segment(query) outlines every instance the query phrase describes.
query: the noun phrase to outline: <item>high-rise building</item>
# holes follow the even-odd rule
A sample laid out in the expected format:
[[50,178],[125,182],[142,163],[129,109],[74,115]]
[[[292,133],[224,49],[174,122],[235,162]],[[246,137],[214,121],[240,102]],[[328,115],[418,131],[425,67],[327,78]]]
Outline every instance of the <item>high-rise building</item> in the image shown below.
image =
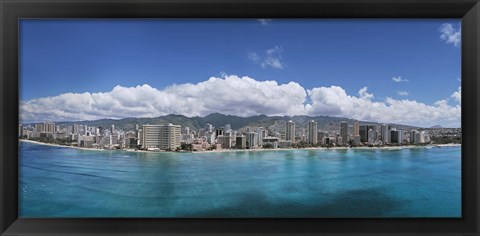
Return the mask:
[[115,133],[115,128],[114,124],[111,124],[111,131],[110,129],[111,134]]
[[359,133],[361,140],[361,142],[367,142],[368,140],[368,131],[367,127],[369,126],[366,125],[360,125],[359,128]]
[[403,137],[402,132],[403,134],[402,130],[399,130],[394,129],[390,130],[390,137],[391,143],[396,143],[400,144],[403,143]]
[[181,137],[181,125],[165,124],[163,125],[143,125],[142,130],[142,136],[141,141],[142,141],[141,145],[143,149],[154,148],[158,148],[164,150],[172,150],[180,147]]
[[258,127],[256,131],[257,133],[258,138],[257,139],[257,146],[262,147],[263,145],[263,138],[267,136],[266,131],[263,127]]
[[354,123],[354,129],[353,136],[361,135],[360,134],[360,128],[359,123],[358,121]]
[[374,143],[376,140],[376,131],[372,129],[371,128],[368,132],[368,142],[370,143]]
[[246,148],[246,137],[243,135],[239,136],[236,136],[236,143],[235,141],[236,145],[235,143],[236,148]]
[[256,148],[258,143],[258,136],[256,132],[248,132],[246,136],[246,145],[249,149]]
[[385,124],[382,124],[381,127],[381,140],[383,144],[391,143],[390,142],[390,137],[389,126]]
[[308,135],[307,142],[310,144],[317,144],[318,142],[318,133],[317,122],[313,120],[311,120],[308,124]]
[[376,138],[376,130],[375,126],[369,125],[360,125],[359,128],[359,134],[361,138],[361,142],[368,142],[369,132],[369,130],[371,130],[375,132],[375,140]]
[[45,128],[44,123],[36,123],[34,129],[35,127],[35,132],[40,133],[41,133],[45,132]]
[[340,135],[342,138],[342,143],[340,144],[344,145],[348,144],[348,123],[346,121],[342,121],[340,125],[341,126],[340,129]]
[[285,139],[286,141],[290,141],[295,142],[295,123],[291,120],[286,123],[286,132]]
[[215,132],[216,136],[223,136],[224,134],[224,129],[225,128],[221,127],[216,129],[216,134]]
[[320,144],[324,144],[323,140],[324,141],[325,132],[321,131],[318,131],[317,134],[317,140],[318,140]]
[[73,127],[73,132],[71,133],[76,134],[80,134],[81,126],[82,125],[74,124]]
[[213,125],[208,123],[204,126],[204,131],[207,132],[213,132]]
[[44,132],[47,133],[54,133],[55,131],[55,123],[47,122],[45,122],[44,125]]
[[218,136],[217,139],[217,144],[221,144],[221,147],[227,149],[231,148],[232,146],[232,138],[229,136]]
[[410,130],[409,135],[409,142],[412,144],[416,143],[415,142],[415,136],[416,130]]
[[354,136],[353,137],[353,144],[356,146],[360,145],[361,142],[360,135],[356,135]]

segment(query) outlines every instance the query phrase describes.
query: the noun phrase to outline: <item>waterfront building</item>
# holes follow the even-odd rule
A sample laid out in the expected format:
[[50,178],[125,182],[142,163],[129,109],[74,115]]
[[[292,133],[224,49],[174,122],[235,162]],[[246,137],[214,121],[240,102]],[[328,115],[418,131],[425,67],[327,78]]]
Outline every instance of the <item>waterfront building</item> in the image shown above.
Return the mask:
[[95,144],[96,137],[94,136],[89,136],[83,135],[78,137],[77,145],[81,147],[89,147],[87,148],[93,147],[93,144]]
[[342,137],[339,135],[336,137],[336,145],[340,146],[343,145],[343,141],[344,142]]
[[374,143],[376,139],[376,132],[372,129],[371,128],[368,132],[368,143]]
[[420,144],[421,142],[421,133],[417,131],[415,134],[414,143],[415,144]]
[[246,137],[243,135],[239,135],[241,136],[236,136],[236,142],[235,147],[238,148],[242,148],[242,149],[246,148],[247,144],[246,146]]
[[308,124],[308,138],[307,140],[309,144],[317,144],[318,142],[318,133],[317,122],[313,120],[311,120]]
[[111,134],[115,133],[115,128],[114,124],[111,124],[111,131],[110,129]]
[[330,144],[334,144],[335,140],[335,138],[328,137],[324,137],[323,139],[323,143],[326,145]]
[[324,142],[325,132],[321,131],[318,131],[317,135],[317,139],[320,144],[324,144]]
[[383,143],[384,144],[390,143],[390,137],[389,126],[385,124],[382,124],[381,127],[381,140]]
[[361,144],[361,140],[360,135],[355,135],[353,138],[353,143],[355,146],[359,146]]
[[163,125],[142,125],[142,136],[141,141],[142,141],[141,145],[142,149],[156,148],[164,150],[172,150],[180,147],[181,139],[181,125],[165,124]]
[[395,143],[399,144],[403,143],[403,134],[402,130],[399,130],[393,129],[390,131],[390,135],[391,143]]
[[367,142],[368,140],[368,126],[366,125],[362,125],[360,126],[359,127],[359,134],[361,138],[361,142]]
[[415,138],[417,131],[415,130],[411,130],[409,133],[409,140],[410,144],[416,144],[415,139]]
[[263,145],[268,144],[272,144],[273,149],[278,148],[279,144],[279,138],[277,137],[266,136],[268,137],[264,137],[262,141],[263,143]]
[[256,145],[259,147],[262,147],[263,145],[263,138],[266,137],[264,128],[263,127],[259,127],[256,129],[257,137],[257,141]]
[[292,146],[292,141],[278,141],[278,147],[281,148],[288,148]]
[[342,143],[339,144],[344,145],[348,144],[348,123],[346,121],[342,121],[340,125],[341,126],[340,129],[340,135],[342,139]]
[[44,132],[47,133],[54,133],[55,131],[55,123],[47,122],[45,122],[44,125]]
[[291,120],[289,120],[286,124],[286,129],[285,140],[288,141],[295,142],[295,123]]
[[353,135],[354,137],[361,134],[359,133],[360,131],[359,123],[358,121],[354,123],[354,130]]
[[218,136],[217,139],[217,144],[220,144],[221,146],[221,148],[228,149],[230,149],[232,146],[232,138],[229,136],[225,136],[221,135],[223,136]]
[[369,135],[369,131],[371,130],[375,132],[374,136],[376,140],[376,130],[375,126],[369,125],[360,125],[359,128],[359,134],[361,138],[361,142],[368,142]]
[[258,136],[256,132],[248,132],[246,136],[246,146],[250,149],[256,148],[258,143]]

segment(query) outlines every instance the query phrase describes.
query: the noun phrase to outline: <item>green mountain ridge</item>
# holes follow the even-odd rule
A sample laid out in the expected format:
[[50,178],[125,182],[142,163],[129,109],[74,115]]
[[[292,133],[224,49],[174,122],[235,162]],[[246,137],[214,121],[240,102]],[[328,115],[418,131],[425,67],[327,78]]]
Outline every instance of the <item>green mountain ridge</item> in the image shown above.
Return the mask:
[[[114,119],[102,119],[90,121],[60,122],[55,123],[62,125],[76,124],[107,128],[114,124],[116,129],[126,130],[134,130],[136,124],[140,125],[151,124],[166,124],[170,123],[180,125],[183,127],[190,127],[191,130],[198,130],[202,128],[207,124],[211,124],[215,127],[222,127],[227,124],[230,124],[232,128],[237,130],[247,127],[262,127],[275,129],[283,125],[290,120],[294,121],[297,128],[308,128],[308,121],[315,120],[319,129],[330,130],[338,130],[340,126],[340,121],[347,121],[351,127],[356,120],[341,117],[319,116],[307,116],[303,115],[299,116],[273,116],[259,115],[247,117],[242,117],[217,113],[213,113],[203,117],[196,116],[194,117],[188,117],[181,115],[172,114],[153,118],[125,118],[116,120]],[[389,123],[389,125],[393,125],[400,129],[405,129],[418,128],[420,127]],[[383,123],[364,121],[357,121],[363,124],[379,125]]]

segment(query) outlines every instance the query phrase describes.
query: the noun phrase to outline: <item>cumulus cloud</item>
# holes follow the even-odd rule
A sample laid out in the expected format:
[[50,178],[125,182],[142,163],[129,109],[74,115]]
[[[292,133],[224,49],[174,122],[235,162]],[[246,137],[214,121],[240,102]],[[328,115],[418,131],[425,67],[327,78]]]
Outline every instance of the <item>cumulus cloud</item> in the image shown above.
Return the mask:
[[348,95],[342,87],[335,86],[329,87],[320,87],[307,90],[308,95],[312,102],[305,106],[307,115],[324,115],[331,116],[346,117],[360,120],[393,123],[407,124],[417,126],[430,126],[437,123],[449,127],[460,127],[461,108],[459,104],[455,106],[450,106],[446,99],[438,101],[431,105],[411,100],[405,99],[397,100],[392,98],[388,98],[382,102],[372,100],[374,94],[368,95],[366,87],[359,90],[359,97]]
[[451,97],[456,101],[459,103],[461,102],[461,87],[459,86],[457,91],[452,94]]
[[402,77],[400,76],[396,76],[398,77],[394,77],[393,76],[392,81],[399,83],[400,82],[407,82],[410,80],[406,79],[402,79]]
[[[376,100],[374,94],[368,91],[368,87],[361,88],[356,95],[350,95],[340,86],[318,87],[307,90],[296,82],[281,84],[275,81],[259,81],[246,76],[225,75],[220,77],[212,77],[205,81],[194,84],[190,83],[173,85],[162,89],[158,89],[145,84],[134,87],[127,87],[117,86],[108,92],[100,93],[67,93],[52,97],[39,98],[20,102],[20,119],[25,122],[90,120],[105,118],[111,118],[116,119],[128,117],[154,117],[171,114],[179,114],[187,116],[204,116],[215,112],[246,117],[260,114],[271,115],[306,115],[315,116],[319,115],[343,117],[366,121],[394,123],[428,127],[434,124],[439,124],[446,127],[459,127],[461,114],[461,88],[451,94],[445,98],[432,104],[427,104],[408,99],[399,99],[387,98],[381,101]],[[456,105],[449,105],[448,99],[457,101]]]
[[259,22],[264,26],[265,26],[269,25],[272,20],[273,19],[258,19]]
[[452,44],[456,47],[458,47],[460,45],[461,41],[461,34],[460,27],[457,28],[452,25],[453,24],[447,23],[443,23],[439,29],[440,33],[441,31],[440,39],[448,44]]
[[260,55],[255,52],[248,52],[248,58],[253,62],[257,64],[261,65],[262,68],[265,68],[270,67],[276,69],[284,69],[285,65],[282,55],[283,53],[283,48],[279,47],[280,46],[276,46],[273,48],[269,49],[265,51],[265,56],[261,57]]
[[407,96],[410,94],[406,91],[399,91],[396,93],[400,96]]
[[292,115],[303,114],[304,110],[303,104],[306,98],[306,90],[297,83],[293,82],[285,84],[279,84],[275,81],[258,81],[248,77],[240,77],[232,75],[223,77],[212,77],[206,81],[195,84],[183,84],[175,85],[162,89],[157,89],[147,85],[132,87],[117,86],[111,91],[103,93],[67,93],[52,97],[40,98],[21,102],[20,109],[21,120],[27,122],[49,120],[58,121],[81,120],[91,120],[105,118],[144,117],[153,117],[171,114],[180,114],[188,116],[204,116],[214,112],[243,116],[249,116],[261,114],[272,115]]

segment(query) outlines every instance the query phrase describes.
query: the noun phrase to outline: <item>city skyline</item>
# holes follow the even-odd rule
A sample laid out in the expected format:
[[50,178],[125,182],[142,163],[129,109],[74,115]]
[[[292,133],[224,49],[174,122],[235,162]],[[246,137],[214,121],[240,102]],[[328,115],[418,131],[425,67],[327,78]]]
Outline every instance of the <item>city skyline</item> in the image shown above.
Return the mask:
[[[262,21],[253,20],[233,21],[208,20],[195,22],[186,20],[170,21],[83,21],[27,20],[21,22],[21,98],[20,113],[22,122],[85,120],[93,120],[105,118],[119,119],[127,117],[155,117],[171,114],[179,114],[189,117],[220,113],[245,117],[262,114],[270,116],[293,116],[297,115],[342,117],[365,121],[396,123],[424,127],[439,125],[446,127],[460,127],[461,110],[459,21],[446,19],[413,21],[409,20],[321,21],[278,20]],[[256,41],[239,39],[239,34],[229,28],[239,30],[240,34],[254,33]],[[297,33],[296,37],[279,37],[280,32]],[[205,38],[193,40],[189,37],[198,34]],[[416,40],[404,41],[411,35],[417,35]],[[322,36],[327,31],[331,38]],[[83,36],[74,41],[80,32]],[[145,46],[136,46],[141,41]],[[219,35],[214,32],[227,32]]]

